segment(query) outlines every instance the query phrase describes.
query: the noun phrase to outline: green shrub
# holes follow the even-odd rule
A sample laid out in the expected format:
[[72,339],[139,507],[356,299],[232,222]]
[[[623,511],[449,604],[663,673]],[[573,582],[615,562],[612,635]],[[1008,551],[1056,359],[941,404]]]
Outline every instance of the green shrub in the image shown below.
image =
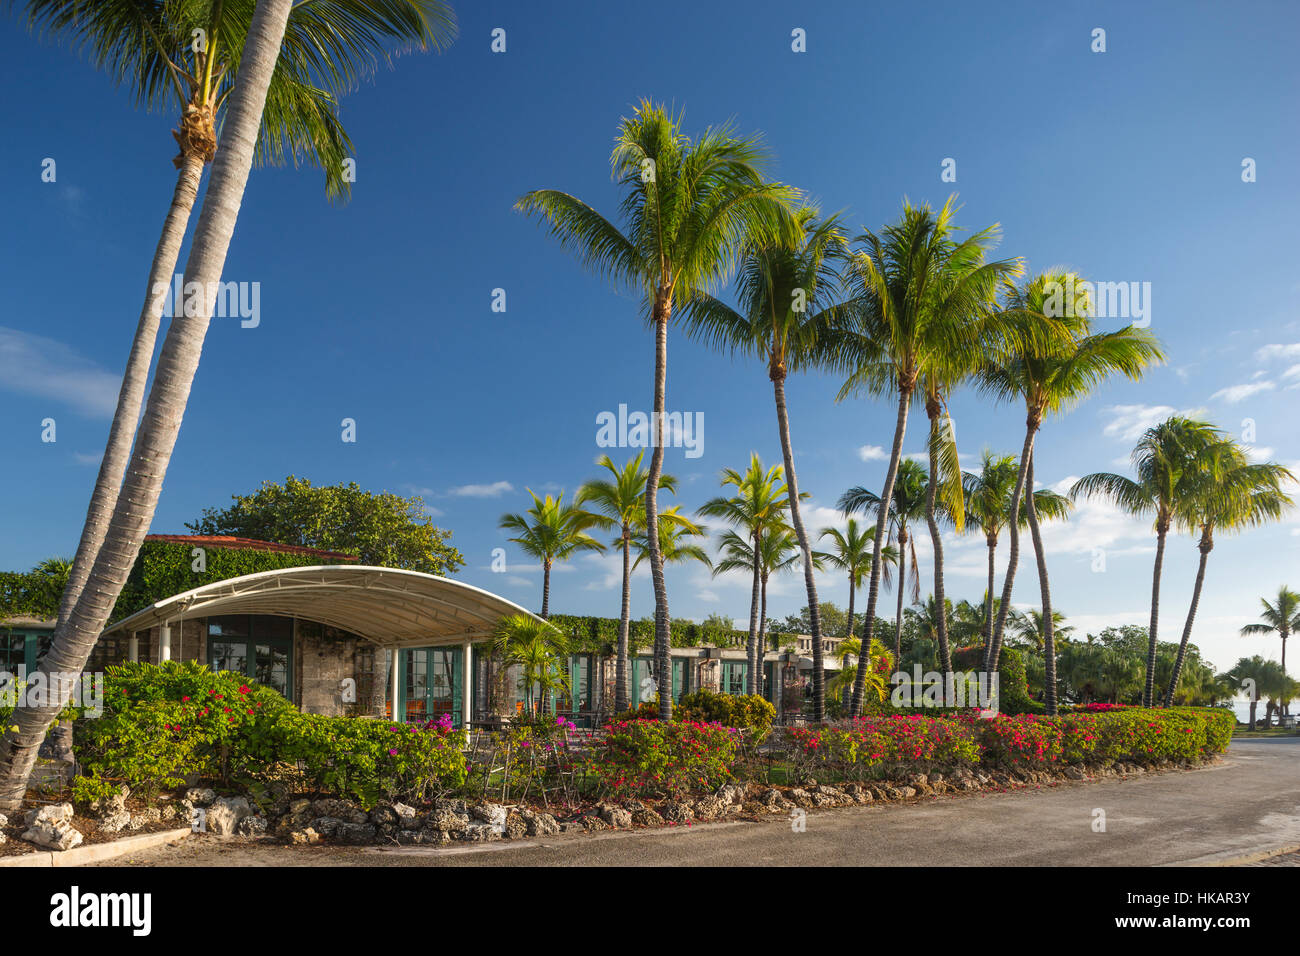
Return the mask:
[[739,749],[739,734],[733,729],[719,725],[677,720],[668,721],[636,719],[611,723],[604,737],[595,743],[588,768],[605,790],[616,796],[664,796],[679,797],[692,792],[713,790],[730,780]]
[[917,715],[891,715],[854,718],[846,724],[785,730],[787,753],[794,755],[800,776],[815,776],[819,779],[864,779],[869,777],[896,776],[932,770],[948,771],[978,762],[980,755],[978,735],[967,722],[946,717],[928,717]]

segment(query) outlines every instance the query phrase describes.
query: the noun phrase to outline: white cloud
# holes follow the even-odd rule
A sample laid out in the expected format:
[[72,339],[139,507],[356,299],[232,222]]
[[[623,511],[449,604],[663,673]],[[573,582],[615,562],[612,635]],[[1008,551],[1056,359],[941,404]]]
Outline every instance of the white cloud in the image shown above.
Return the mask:
[[1257,360],[1262,362],[1277,359],[1295,359],[1300,358],[1300,343],[1292,343],[1290,344],[1272,344],[1262,347],[1256,351],[1255,356]]
[[1174,414],[1176,410],[1172,406],[1162,405],[1112,405],[1103,409],[1103,413],[1110,414],[1113,418],[1103,428],[1103,435],[1127,441],[1134,441],[1145,431]]
[[1275,389],[1274,383],[1270,381],[1261,381],[1225,387],[1212,394],[1211,399],[1221,399],[1230,404],[1236,404],[1257,394]]
[[67,403],[83,413],[96,418],[112,418],[122,380],[58,341],[0,325],[0,388]]
[[1296,364],[1291,366],[1282,373],[1282,378],[1287,379],[1296,378],[1300,378],[1300,364]]
[[865,462],[869,461],[888,460],[888,454],[882,446],[870,445],[863,445],[858,450],[859,459]]
[[1250,460],[1255,463],[1261,463],[1272,459],[1275,449],[1268,446],[1262,446],[1244,445],[1245,449]]
[[458,497],[495,498],[515,490],[510,482],[502,480],[486,484],[469,484],[451,488],[446,494]]

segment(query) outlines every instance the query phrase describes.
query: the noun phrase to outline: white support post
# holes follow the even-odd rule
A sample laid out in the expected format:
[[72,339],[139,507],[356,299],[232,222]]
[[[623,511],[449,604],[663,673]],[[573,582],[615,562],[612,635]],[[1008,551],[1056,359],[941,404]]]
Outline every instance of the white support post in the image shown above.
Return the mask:
[[472,690],[472,660],[473,644],[469,641],[465,641],[462,648],[462,726],[468,730],[472,721],[474,704]]
[[139,644],[137,632],[132,632],[128,642],[128,658],[130,662],[138,662],[139,656]]
[[402,716],[398,712],[399,696],[399,646],[395,644],[392,648],[391,653],[390,678],[390,710],[393,722],[402,722]]
[[163,625],[160,630],[159,663],[171,660],[171,629],[169,625]]

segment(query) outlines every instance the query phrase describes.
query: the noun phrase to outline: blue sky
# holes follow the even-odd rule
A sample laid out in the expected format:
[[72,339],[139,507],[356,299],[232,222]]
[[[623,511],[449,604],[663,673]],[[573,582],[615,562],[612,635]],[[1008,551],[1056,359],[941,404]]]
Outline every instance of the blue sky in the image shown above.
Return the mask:
[[[458,3],[462,36],[446,54],[404,56],[344,100],[343,118],[358,148],[353,201],[331,207],[316,169],[255,169],[227,262],[225,279],[261,283],[260,325],[214,320],[153,530],[177,533],[204,508],[287,474],[423,496],[469,561],[462,578],[533,607],[540,603],[540,573],[505,542],[498,516],[527,506],[527,489],[570,492],[595,473],[597,413],[651,406],[653,344],[632,297],[587,274],[511,204],[527,188],[561,187],[614,214],[608,156],[617,121],[643,96],[685,107],[688,132],[731,119],[742,132],[761,131],[774,156],[772,175],[802,188],[858,229],[895,219],[904,196],[937,204],[958,191],[964,227],[1002,224],[1001,254],[1024,256],[1031,270],[1065,263],[1098,280],[1151,283],[1150,319],[1170,358],[1140,383],[1116,382],[1041,433],[1036,460],[1039,482],[1055,487],[1089,471],[1120,469],[1138,431],[1175,410],[1197,410],[1238,436],[1252,419],[1258,456],[1300,463],[1300,318],[1292,233],[1300,212],[1293,166],[1300,147],[1294,116],[1300,77],[1292,46],[1300,16],[1292,4],[1095,3],[893,6],[825,2],[814,9],[760,0],[744,3],[660,3],[653,10],[663,28],[634,27],[617,4]],[[0,567],[19,569],[74,548],[172,183],[173,115],[147,114],[67,49],[38,41],[8,18],[0,28],[0,56],[9,67],[0,152],[6,227],[0,270],[9,303],[0,319],[0,440],[8,453],[0,477]],[[716,492],[719,469],[780,457],[770,386],[761,366],[717,356],[678,335],[670,337],[668,408],[704,414],[704,455],[666,454],[688,511]],[[1046,530],[1056,603],[1081,632],[1146,619],[1153,545],[1148,525],[1087,504],[1070,523]],[[788,384],[796,458],[814,529],[837,521],[833,501],[850,484],[880,485],[894,414],[889,404],[833,400],[839,381],[811,375]],[[1273,642],[1235,636],[1279,584],[1300,587],[1300,522],[1289,521],[1216,546],[1193,640],[1222,668],[1244,654],[1278,655]],[[965,461],[1020,448],[1024,413],[963,393],[952,404]],[[577,613],[618,613],[617,559],[579,558],[554,574],[552,608]],[[748,615],[748,581],[670,569],[670,607],[675,616]],[[1161,636],[1178,639],[1196,565],[1193,542],[1176,538],[1167,559]],[[983,590],[983,541],[974,535],[948,543],[949,594],[978,600]],[[772,583],[771,613],[781,617],[806,603],[797,576]],[[1016,603],[1037,600],[1032,560],[1017,578]],[[633,615],[653,612],[647,575],[634,582]],[[820,594],[843,606],[847,585],[827,574]],[[915,414],[905,451],[919,452],[923,414]],[[509,571],[491,573],[491,550],[507,546]],[[357,420],[357,443],[340,441],[342,418]],[[41,442],[41,419],[57,419],[57,442]],[[43,158],[57,160],[57,182],[40,181]],[[943,159],[956,159],[957,182],[940,181]],[[506,29],[506,53],[490,52],[495,27]],[[506,289],[506,313],[491,311],[492,289]],[[806,30],[807,52],[791,52],[793,29]],[[1242,182],[1243,158],[1256,160],[1257,182]],[[1106,30],[1106,53],[1090,51],[1096,27]],[[1106,572],[1092,572],[1096,548],[1106,551]]]

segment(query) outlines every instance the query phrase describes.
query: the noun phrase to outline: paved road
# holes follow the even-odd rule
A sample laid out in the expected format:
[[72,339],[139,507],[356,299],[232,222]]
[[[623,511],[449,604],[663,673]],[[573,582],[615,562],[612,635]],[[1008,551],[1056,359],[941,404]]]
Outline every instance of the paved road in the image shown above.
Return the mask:
[[[809,813],[805,832],[796,832],[783,816],[761,822],[734,822],[661,830],[563,836],[537,840],[440,849],[416,847],[384,849],[296,848],[199,837],[107,865],[282,866],[304,865],[395,866],[758,865],[1182,865],[1233,862],[1300,845],[1300,738],[1276,738],[1234,742],[1220,764],[1194,771],[1076,783],[1011,792],[944,797],[910,805],[867,806]],[[1295,853],[1287,853],[1268,865],[1300,864]],[[1105,832],[1093,832],[1098,810],[1104,811]]]

